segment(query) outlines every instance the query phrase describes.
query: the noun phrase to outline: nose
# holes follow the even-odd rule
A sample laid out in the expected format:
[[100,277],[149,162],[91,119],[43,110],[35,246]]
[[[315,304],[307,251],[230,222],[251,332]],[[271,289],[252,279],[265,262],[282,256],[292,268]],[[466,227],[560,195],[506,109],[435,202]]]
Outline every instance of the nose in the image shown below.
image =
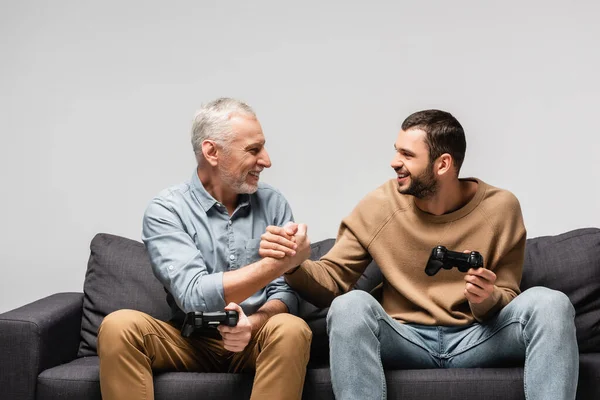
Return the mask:
[[266,148],[263,147],[258,162],[258,164],[265,168],[270,168],[272,164],[268,153],[266,149]]
[[395,170],[399,169],[397,168],[402,168],[403,164],[403,163],[398,154],[396,154],[389,165]]

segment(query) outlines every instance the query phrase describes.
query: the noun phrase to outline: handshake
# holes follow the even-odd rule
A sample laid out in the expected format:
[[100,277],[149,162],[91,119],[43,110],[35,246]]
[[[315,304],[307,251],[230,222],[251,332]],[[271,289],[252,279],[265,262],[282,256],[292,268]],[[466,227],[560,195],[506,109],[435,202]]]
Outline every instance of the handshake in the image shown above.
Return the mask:
[[300,224],[289,222],[284,227],[268,226],[266,231],[261,237],[259,255],[264,258],[270,257],[275,260],[276,266],[281,269],[281,273],[285,273],[299,265],[309,257],[311,252],[310,243],[307,234],[307,228],[306,224]]

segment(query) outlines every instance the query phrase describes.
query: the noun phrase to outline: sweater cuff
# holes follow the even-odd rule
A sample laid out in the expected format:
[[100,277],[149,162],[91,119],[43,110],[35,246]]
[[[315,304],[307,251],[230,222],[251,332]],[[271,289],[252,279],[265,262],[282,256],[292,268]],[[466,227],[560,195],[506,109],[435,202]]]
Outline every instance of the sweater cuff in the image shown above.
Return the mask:
[[481,303],[476,304],[469,302],[470,307],[474,317],[479,323],[487,319],[493,315],[502,308],[502,301],[501,303],[502,295],[500,289],[496,286],[494,286],[494,290],[490,296],[485,300]]
[[323,287],[319,282],[315,281],[312,275],[308,273],[305,264],[307,261],[300,266],[283,275],[287,284],[304,299],[316,306],[320,308],[329,307],[335,296],[335,295]]

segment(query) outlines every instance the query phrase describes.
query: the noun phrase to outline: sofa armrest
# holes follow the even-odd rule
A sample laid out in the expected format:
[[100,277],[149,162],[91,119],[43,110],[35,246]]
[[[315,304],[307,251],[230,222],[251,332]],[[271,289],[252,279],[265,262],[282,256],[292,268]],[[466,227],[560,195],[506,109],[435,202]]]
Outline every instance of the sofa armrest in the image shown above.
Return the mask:
[[18,400],[34,400],[37,378],[41,371],[72,360],[76,357],[80,339],[80,332],[82,313],[83,293],[58,293],[36,301],[19,308],[0,314],[0,372],[0,390],[3,398]]

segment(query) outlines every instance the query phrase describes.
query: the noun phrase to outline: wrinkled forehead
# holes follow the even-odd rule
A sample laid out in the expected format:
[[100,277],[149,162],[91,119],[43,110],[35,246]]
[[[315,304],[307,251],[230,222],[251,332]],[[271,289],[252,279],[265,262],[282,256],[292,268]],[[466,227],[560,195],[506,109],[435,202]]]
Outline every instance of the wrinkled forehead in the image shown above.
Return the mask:
[[265,139],[261,124],[260,123],[257,118],[251,116],[239,114],[235,114],[230,117],[230,122],[233,133],[233,141],[240,143],[264,143]]

